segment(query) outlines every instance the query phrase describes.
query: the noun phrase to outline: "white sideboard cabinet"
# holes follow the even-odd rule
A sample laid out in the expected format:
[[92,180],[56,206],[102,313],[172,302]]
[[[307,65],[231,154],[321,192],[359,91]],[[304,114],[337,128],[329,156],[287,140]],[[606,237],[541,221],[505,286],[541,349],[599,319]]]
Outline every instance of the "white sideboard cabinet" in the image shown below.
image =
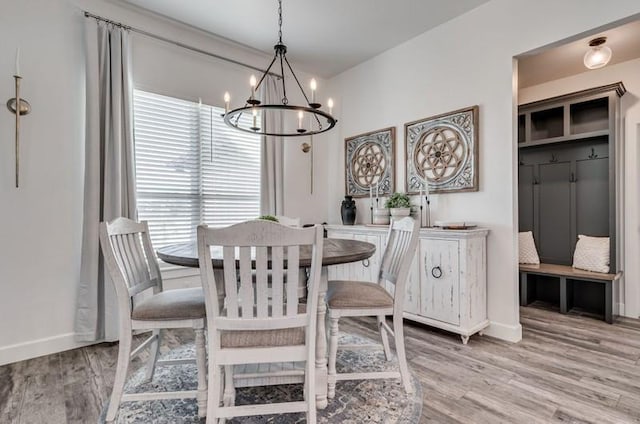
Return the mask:
[[[446,230],[431,228],[421,228],[418,247],[411,268],[406,288],[404,311],[405,318],[459,334],[465,345],[471,335],[482,332],[489,324],[487,317],[486,248],[487,229],[477,228],[466,230]],[[354,263],[333,266],[329,268],[329,280],[352,280],[376,282],[382,255],[385,247],[387,227],[377,226],[361,226],[326,225],[327,233],[330,238],[354,239],[370,242],[376,246],[376,253],[370,259]]]

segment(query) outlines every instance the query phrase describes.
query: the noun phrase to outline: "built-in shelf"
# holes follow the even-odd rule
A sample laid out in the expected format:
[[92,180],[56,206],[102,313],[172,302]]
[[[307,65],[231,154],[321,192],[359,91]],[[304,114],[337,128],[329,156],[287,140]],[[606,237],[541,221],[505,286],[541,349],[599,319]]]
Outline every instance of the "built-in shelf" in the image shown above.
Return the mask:
[[611,134],[614,123],[613,117],[610,113],[610,99],[609,94],[613,92],[621,97],[626,91],[624,85],[620,82],[617,83],[573,93],[519,106],[517,143],[519,148],[553,144],[566,141],[573,141],[586,140]]
[[587,101],[570,104],[570,134],[578,134],[604,130],[608,130],[609,124],[609,111],[608,98],[604,97]]
[[525,142],[526,133],[525,132],[525,125],[526,119],[525,115],[519,115],[518,118],[518,143],[522,143]]
[[539,110],[541,111],[531,112],[531,141],[535,141],[560,137],[564,135],[564,111],[562,106],[549,109]]

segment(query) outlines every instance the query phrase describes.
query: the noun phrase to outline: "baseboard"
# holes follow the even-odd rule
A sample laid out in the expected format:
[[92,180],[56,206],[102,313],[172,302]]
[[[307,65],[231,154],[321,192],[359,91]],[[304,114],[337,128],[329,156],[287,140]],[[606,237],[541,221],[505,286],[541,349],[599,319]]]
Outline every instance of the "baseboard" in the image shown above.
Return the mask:
[[1,347],[0,348],[0,366],[29,359],[60,352],[92,344],[89,342],[78,342],[75,337],[75,333],[68,333],[60,335]]
[[522,327],[520,324],[514,325],[508,325],[496,322],[491,321],[489,326],[484,330],[484,334],[506,341],[515,343],[519,342],[522,338]]

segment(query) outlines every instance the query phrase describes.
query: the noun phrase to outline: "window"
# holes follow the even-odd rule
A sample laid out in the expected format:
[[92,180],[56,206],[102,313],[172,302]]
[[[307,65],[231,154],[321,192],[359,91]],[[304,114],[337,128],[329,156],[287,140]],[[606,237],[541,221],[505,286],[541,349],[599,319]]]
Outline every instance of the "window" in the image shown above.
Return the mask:
[[[156,248],[175,243],[195,241],[197,224],[204,223],[214,226],[225,226],[257,217],[260,209],[260,136],[235,131],[225,125],[221,116],[223,109],[142,91],[134,89],[134,131],[138,211],[139,219],[148,221],[152,240]],[[250,115],[241,119],[253,119]]]

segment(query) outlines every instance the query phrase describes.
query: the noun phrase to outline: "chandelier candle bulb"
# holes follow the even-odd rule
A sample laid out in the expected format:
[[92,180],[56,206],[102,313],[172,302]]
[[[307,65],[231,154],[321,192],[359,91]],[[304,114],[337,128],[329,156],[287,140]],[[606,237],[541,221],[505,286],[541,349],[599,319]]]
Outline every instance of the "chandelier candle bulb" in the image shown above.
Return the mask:
[[303,121],[303,117],[304,115],[302,111],[301,110],[298,114],[298,129],[302,129],[303,127],[302,125]]
[[334,105],[332,98],[329,98],[327,102],[327,104],[329,109],[329,113],[331,116],[332,112],[332,109]]
[[315,101],[316,95],[317,83],[315,79],[314,78],[310,80],[311,98],[311,102],[314,103]]
[[226,91],[224,95],[225,109],[225,114],[228,113],[229,109],[230,99],[230,94],[227,92]]
[[253,118],[253,127],[257,129],[257,109],[253,108],[252,112]]
[[250,99],[254,99],[255,95],[255,91],[257,82],[256,77],[253,75],[251,75],[250,80],[251,94]]

